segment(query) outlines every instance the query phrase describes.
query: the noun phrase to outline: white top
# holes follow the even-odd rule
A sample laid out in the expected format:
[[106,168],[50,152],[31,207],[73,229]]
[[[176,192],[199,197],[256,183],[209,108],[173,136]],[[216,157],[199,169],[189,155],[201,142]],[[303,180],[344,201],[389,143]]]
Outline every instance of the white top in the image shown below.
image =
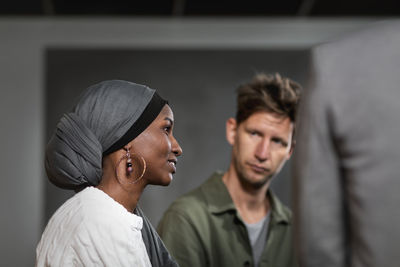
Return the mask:
[[75,195],[63,204],[55,213],[50,220],[36,249],[36,266],[133,266],[151,266],[151,265],[142,237],[141,232],[143,221],[141,217],[127,211],[124,207],[102,191],[93,187],[88,187]]

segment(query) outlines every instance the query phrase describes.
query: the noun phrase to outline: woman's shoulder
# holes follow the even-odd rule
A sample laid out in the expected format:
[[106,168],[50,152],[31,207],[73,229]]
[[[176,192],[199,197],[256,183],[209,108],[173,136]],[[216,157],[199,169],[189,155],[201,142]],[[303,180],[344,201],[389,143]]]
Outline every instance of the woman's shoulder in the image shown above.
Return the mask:
[[[111,200],[107,199],[108,196],[103,192],[93,187],[87,187],[69,199],[61,206],[57,210],[50,219],[46,228],[53,227],[61,229],[74,227],[77,232],[78,226],[93,223],[106,223],[112,217],[119,217],[115,215],[116,211],[111,207],[113,206]],[[118,223],[118,220],[114,221]]]
[[93,187],[88,187],[75,195],[64,203],[51,218],[46,228],[45,233],[46,231],[57,235],[68,229],[72,237],[81,232],[93,232],[108,229],[118,228],[122,231],[131,231],[132,229],[141,230],[143,223],[142,218],[134,214],[127,211],[124,207],[102,191]]
[[125,228],[127,231],[133,228],[141,229],[143,221],[140,217],[129,213],[119,204],[102,191],[93,187],[88,187],[75,195],[64,203],[54,214],[49,221],[42,236],[49,236],[66,240],[71,240],[75,237],[85,232],[89,234],[95,232],[116,227],[124,231]]
[[93,215],[97,214],[102,212],[105,203],[107,203],[102,195],[99,190],[93,187],[87,187],[66,201],[63,205],[59,207],[52,217],[50,221],[55,220],[60,220],[72,222],[74,218],[80,221],[87,219],[93,218]]
[[[102,259],[102,255],[105,255],[110,246],[122,245],[120,249],[124,251],[136,240],[140,240],[140,229],[133,229],[130,222],[120,217],[122,213],[114,211],[118,204],[112,202],[105,193],[95,188],[89,187],[76,194],[62,205],[49,222],[37,247],[37,261],[42,262],[46,259],[51,259],[55,266],[60,262],[68,262],[78,257],[80,261],[84,258],[85,262],[90,262],[90,259],[99,259],[107,262],[112,259]],[[98,255],[99,251],[105,252]],[[80,256],[75,255],[77,252]]]

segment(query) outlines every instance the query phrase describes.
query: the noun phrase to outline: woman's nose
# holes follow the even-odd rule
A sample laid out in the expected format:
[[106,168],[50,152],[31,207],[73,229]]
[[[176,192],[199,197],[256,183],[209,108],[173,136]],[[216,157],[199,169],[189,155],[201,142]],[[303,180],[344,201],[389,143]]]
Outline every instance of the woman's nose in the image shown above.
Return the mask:
[[176,137],[171,137],[173,138],[172,143],[172,149],[173,153],[177,156],[180,156],[183,152],[181,147],[178,142],[175,138]]

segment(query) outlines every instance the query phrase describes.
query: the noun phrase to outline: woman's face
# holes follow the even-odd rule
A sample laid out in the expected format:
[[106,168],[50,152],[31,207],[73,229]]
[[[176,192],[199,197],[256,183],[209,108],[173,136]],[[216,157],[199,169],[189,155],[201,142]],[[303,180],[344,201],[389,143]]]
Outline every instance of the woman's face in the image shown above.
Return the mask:
[[167,105],[165,105],[155,120],[137,137],[131,142],[131,153],[135,153],[141,156],[145,159],[147,168],[143,178],[146,179],[149,184],[162,185],[168,185],[171,181],[176,170],[177,157],[182,154],[182,149],[173,135],[174,117],[171,108]]

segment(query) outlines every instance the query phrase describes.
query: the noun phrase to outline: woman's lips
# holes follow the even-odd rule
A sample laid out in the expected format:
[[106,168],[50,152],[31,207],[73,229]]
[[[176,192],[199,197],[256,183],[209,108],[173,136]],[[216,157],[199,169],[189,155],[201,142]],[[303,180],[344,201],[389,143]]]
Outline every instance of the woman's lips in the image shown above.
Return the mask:
[[176,171],[176,160],[169,160],[168,163],[169,165],[172,169],[172,173],[175,173]]

